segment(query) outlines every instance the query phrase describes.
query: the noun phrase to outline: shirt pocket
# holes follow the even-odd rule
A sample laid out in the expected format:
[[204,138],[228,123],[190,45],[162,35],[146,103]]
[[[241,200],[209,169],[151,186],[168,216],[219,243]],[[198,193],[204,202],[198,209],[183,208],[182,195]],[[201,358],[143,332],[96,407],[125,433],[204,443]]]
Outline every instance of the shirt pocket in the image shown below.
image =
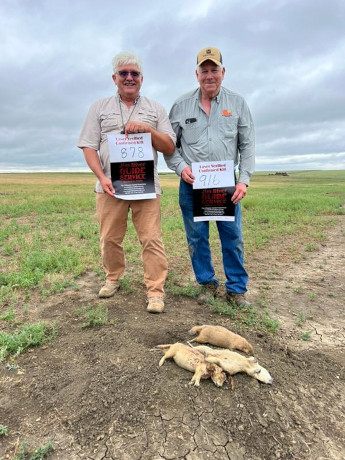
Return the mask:
[[122,125],[121,118],[119,113],[111,112],[113,113],[102,114],[100,118],[101,128],[102,134],[104,134],[114,132],[118,132],[122,129]]
[[222,123],[223,133],[225,138],[232,138],[236,136],[238,131],[238,122],[239,118],[235,116],[230,116],[232,117],[223,117]]
[[198,142],[199,141],[202,134],[203,129],[201,125],[197,122],[186,124],[183,127],[183,131],[182,136],[187,144],[194,144]]
[[144,111],[139,111],[138,113],[138,117],[141,122],[145,123],[154,128],[158,128],[157,127],[158,120],[157,113],[153,111],[149,111],[143,112]]

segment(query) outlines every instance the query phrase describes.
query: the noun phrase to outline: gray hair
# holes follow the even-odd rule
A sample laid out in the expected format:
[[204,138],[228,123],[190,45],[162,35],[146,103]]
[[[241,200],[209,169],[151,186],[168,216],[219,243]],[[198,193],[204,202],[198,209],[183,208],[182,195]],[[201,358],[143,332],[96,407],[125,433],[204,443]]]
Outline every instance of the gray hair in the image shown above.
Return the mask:
[[137,56],[132,53],[128,52],[121,52],[114,56],[112,60],[113,72],[115,75],[118,71],[118,67],[129,64],[137,66],[141,74],[142,74],[142,65],[140,60]]
[[[201,66],[197,65],[196,68],[196,72],[199,74],[201,71]],[[218,65],[220,66],[216,66],[221,70],[219,71],[223,71],[224,67],[223,65]]]

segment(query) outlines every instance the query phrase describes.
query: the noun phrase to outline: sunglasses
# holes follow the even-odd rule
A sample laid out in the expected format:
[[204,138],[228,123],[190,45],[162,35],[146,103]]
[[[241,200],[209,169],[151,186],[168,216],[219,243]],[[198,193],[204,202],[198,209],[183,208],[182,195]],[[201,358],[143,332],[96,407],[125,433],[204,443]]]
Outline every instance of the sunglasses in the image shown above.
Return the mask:
[[122,78],[127,78],[129,74],[130,74],[133,79],[139,78],[140,76],[140,72],[136,71],[120,71],[116,73]]

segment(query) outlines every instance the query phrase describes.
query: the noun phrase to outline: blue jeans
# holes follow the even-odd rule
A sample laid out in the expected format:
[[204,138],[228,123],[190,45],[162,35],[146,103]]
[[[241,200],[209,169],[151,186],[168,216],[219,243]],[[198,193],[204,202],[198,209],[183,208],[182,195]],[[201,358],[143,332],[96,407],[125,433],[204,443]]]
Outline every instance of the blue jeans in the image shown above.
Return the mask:
[[[192,186],[181,179],[179,191],[179,202],[182,213],[188,246],[191,260],[196,279],[199,284],[215,283],[219,285],[213,266],[209,242],[209,221],[193,222],[193,190]],[[248,274],[244,268],[244,248],[242,235],[241,210],[240,203],[235,206],[235,222],[223,221],[216,221],[219,236],[221,244],[223,264],[226,280],[225,286],[227,292],[243,294],[247,291]]]

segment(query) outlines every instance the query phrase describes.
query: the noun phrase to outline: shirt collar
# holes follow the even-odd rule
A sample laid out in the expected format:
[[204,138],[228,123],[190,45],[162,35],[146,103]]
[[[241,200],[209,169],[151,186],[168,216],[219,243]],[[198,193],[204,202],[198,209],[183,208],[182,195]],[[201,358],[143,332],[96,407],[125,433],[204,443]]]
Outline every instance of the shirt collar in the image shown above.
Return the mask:
[[[118,102],[120,103],[124,103],[121,98],[121,97],[118,91],[117,90],[117,94]],[[138,102],[140,98],[140,92],[134,102],[134,104],[135,106]]]
[[[222,91],[222,87],[221,85],[219,92],[215,98],[214,98],[219,105],[221,97]],[[199,86],[197,93],[196,91],[196,94],[197,100],[200,101],[201,95],[201,90]]]

